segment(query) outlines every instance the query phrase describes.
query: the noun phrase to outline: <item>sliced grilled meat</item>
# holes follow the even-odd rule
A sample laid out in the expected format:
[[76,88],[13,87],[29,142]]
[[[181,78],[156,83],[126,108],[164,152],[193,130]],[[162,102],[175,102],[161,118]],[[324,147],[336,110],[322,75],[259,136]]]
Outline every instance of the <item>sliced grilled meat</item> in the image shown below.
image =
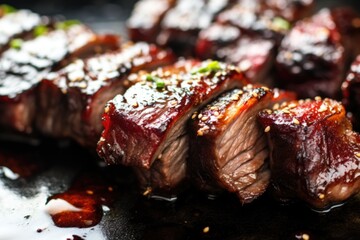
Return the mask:
[[228,4],[230,0],[200,0],[196,1],[190,0],[178,0],[175,5],[165,16],[161,24],[162,30],[156,41],[161,45],[165,45],[171,47],[183,56],[186,54],[191,54],[196,42],[197,36],[200,30],[209,27],[218,12],[225,8]]
[[[42,19],[39,15],[28,10],[18,10],[18,11],[6,13],[0,20],[0,53],[1,53],[8,48],[10,43],[12,39],[17,38],[26,38],[26,35],[30,34],[31,31],[37,26],[44,23]],[[14,41],[12,45],[17,44]],[[21,40],[16,40],[19,41]]]
[[244,73],[251,82],[265,82],[267,74],[273,65],[275,57],[274,49],[275,45],[272,41],[252,36],[248,36],[241,34],[239,29],[233,26],[218,24],[213,24],[212,26],[200,32],[196,48],[197,55],[205,59],[209,58],[221,60],[238,66]]
[[279,79],[283,87],[297,92],[300,97],[314,97],[318,95],[336,98],[340,91],[340,85],[343,80],[347,65],[352,55],[356,51],[356,40],[359,34],[359,27],[353,24],[358,17],[351,9],[340,8],[331,10],[325,8],[312,17],[299,22],[295,26],[283,40],[276,61],[277,70],[279,74]]
[[127,44],[119,51],[108,53],[83,60],[77,60],[63,69],[55,73],[51,73],[47,78],[41,81],[38,93],[39,94],[38,103],[39,110],[36,118],[37,122],[37,127],[42,133],[53,137],[60,138],[66,137],[75,139],[78,143],[94,148],[101,134],[102,129],[101,118],[106,102],[118,94],[123,94],[127,88],[134,84],[130,81],[138,79],[135,73],[141,70],[152,70],[158,67],[171,64],[175,61],[174,55],[169,51],[162,50],[153,45],[145,43],[139,43],[135,44]]
[[354,125],[354,129],[358,131],[360,130],[360,111],[359,113],[360,105],[360,54],[352,64],[345,80],[342,84],[342,98],[343,96],[342,102],[348,112],[348,117]]
[[230,8],[221,12],[217,18],[217,22],[223,24],[229,24],[239,28],[244,33],[251,36],[260,36],[265,39],[269,39],[274,41],[278,45],[281,41],[285,34],[290,28],[291,24],[286,20],[280,17],[275,16],[271,15],[267,15],[262,12],[258,12],[257,9],[250,8],[246,5],[239,3]]
[[167,190],[175,186],[185,177],[186,169],[186,158],[188,154],[188,136],[185,124],[194,112],[225,91],[237,87],[241,87],[248,82],[241,73],[235,67],[216,62],[204,62],[200,64],[196,62],[184,62],[180,62],[171,68],[157,70],[148,75],[144,76],[145,80],[134,85],[126,91],[124,95],[118,95],[108,103],[105,111],[103,124],[105,129],[98,144],[98,153],[109,164],[122,164],[136,167],[143,187],[159,188]]
[[160,31],[160,24],[163,18],[166,13],[174,4],[175,0],[142,0],[137,2],[132,13],[132,14],[127,22],[127,26],[129,34],[130,39],[133,41],[143,41],[155,43],[157,35]]
[[268,155],[267,141],[263,131],[256,119],[259,111],[270,107],[272,104],[273,92],[265,87],[261,88],[249,85],[241,89],[236,89],[226,93],[197,113],[194,114],[190,126],[190,141],[189,168],[194,174],[201,187],[219,187],[227,190],[236,193],[242,203],[249,203],[264,192],[269,182],[270,177],[270,173],[267,161]]
[[[260,11],[262,11],[266,13],[267,14],[271,14],[275,16],[279,16],[285,19],[290,22],[295,22],[309,15],[312,11],[314,7],[314,0],[262,0],[258,1],[263,3],[261,4],[260,5]],[[248,1],[250,0],[246,0],[244,1]]]
[[4,52],[0,61],[0,112],[4,114],[0,121],[0,126],[6,129],[16,130],[21,133],[31,133],[35,110],[34,89],[40,81],[49,71],[58,69],[74,59],[84,57],[105,49],[112,49],[118,47],[118,40],[115,36],[98,37],[95,33],[85,26],[81,24],[76,24],[64,28],[49,32],[32,40],[26,41],[19,45]]
[[274,189],[283,197],[289,198],[298,197],[317,209],[322,210],[327,209],[334,205],[341,203],[359,191],[360,187],[360,135],[352,131],[352,125],[346,117],[346,112],[341,104],[333,100],[328,99],[322,100],[317,97],[317,100],[293,101],[273,111],[262,111],[259,115],[260,122],[268,134],[271,148],[271,159],[270,164]]

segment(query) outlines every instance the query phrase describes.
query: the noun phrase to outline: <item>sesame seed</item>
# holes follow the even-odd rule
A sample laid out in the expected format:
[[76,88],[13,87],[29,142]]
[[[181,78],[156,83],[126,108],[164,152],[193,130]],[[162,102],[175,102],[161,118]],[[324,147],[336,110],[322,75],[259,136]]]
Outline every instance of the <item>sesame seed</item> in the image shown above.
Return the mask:
[[360,152],[356,152],[358,153],[355,153],[355,156],[360,158]]
[[262,89],[265,91],[269,91],[270,89],[266,87],[263,86]]
[[233,94],[235,95],[232,95],[231,99],[235,101],[239,100],[239,95],[237,94]]
[[264,131],[265,133],[266,131],[266,133],[270,131],[271,127],[269,126],[267,126]]
[[319,194],[318,195],[319,199],[324,199],[325,197],[325,195],[321,193]]
[[296,123],[294,124],[299,125],[300,123],[298,119],[294,118],[293,119],[293,123]]
[[214,106],[213,106],[209,109],[212,110],[216,110],[214,111],[218,110],[218,107]]
[[259,95],[255,92],[253,92],[252,95],[253,97],[257,98],[258,96]]
[[203,230],[203,233],[208,233],[210,229],[209,227],[205,227]]
[[240,95],[242,95],[244,92],[241,90],[239,90],[238,93]]
[[107,105],[104,110],[105,113],[107,113],[111,110],[110,109],[109,105]]
[[148,195],[152,192],[152,188],[151,187],[147,187],[143,194],[143,196],[147,196]]
[[138,103],[136,102],[135,102],[131,105],[135,108],[138,107]]
[[309,240],[310,238],[311,237],[307,234],[303,234],[302,237],[303,240]]
[[283,113],[290,114],[290,111],[286,108],[285,108],[281,110]]
[[304,102],[304,100],[299,100],[298,102],[299,104],[303,104]]
[[200,114],[198,115],[198,119],[200,119],[204,116],[201,114]]
[[203,121],[206,121],[209,117],[208,116],[204,116],[200,119]]
[[158,159],[161,159],[162,158],[162,154],[161,153],[158,157]]
[[322,104],[318,110],[319,113],[324,112],[327,110],[327,106]]
[[321,101],[323,99],[319,96],[316,96],[315,99],[317,101]]
[[287,102],[283,102],[282,104],[281,102],[281,106],[282,108],[287,106]]
[[265,109],[264,111],[269,114],[272,114],[272,110],[270,109]]
[[215,115],[213,116],[219,116],[221,114],[217,111],[216,110],[213,114]]
[[277,102],[273,107],[273,110],[278,110],[280,106]]
[[197,135],[199,136],[203,136],[203,131],[201,129],[197,131]]
[[290,108],[294,108],[298,105],[294,103],[292,103],[288,105],[289,108],[292,109]]
[[195,119],[197,115],[197,112],[194,112],[192,116],[192,119]]

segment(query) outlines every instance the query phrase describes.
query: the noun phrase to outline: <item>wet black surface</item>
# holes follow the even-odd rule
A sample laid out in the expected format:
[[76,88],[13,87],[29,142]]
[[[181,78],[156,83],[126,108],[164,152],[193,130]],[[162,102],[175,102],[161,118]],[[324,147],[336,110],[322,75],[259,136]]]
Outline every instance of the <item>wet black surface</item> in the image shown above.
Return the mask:
[[[0,146],[1,166],[0,177],[0,239],[51,239],[55,240],[76,239],[98,240],[107,239],[115,240],[146,239],[259,239],[263,240],[282,239],[304,239],[308,236],[312,239],[351,240],[360,239],[360,196],[354,198],[344,205],[325,214],[316,213],[303,205],[296,203],[284,206],[272,200],[268,193],[251,204],[241,206],[237,198],[231,195],[211,196],[190,189],[178,196],[177,201],[170,202],[148,199],[139,194],[134,176],[129,169],[118,167],[103,167],[95,157],[75,146],[64,144],[60,147],[52,142],[33,147],[22,144],[1,141]],[[60,228],[55,226],[49,214],[49,208],[46,202],[50,196],[67,191],[78,176],[94,171],[115,183],[118,194],[109,208],[103,208],[103,215],[99,225],[87,228]],[[70,18],[78,18],[101,32],[124,32],[123,22],[128,16],[132,1],[125,4],[93,2],[88,2],[89,5],[72,7],[69,0],[60,8],[56,1],[43,6],[41,2],[32,4],[28,1],[22,1],[18,7],[26,7],[41,13],[62,14]],[[351,1],[321,1],[327,5],[346,4]],[[21,173],[22,168],[27,169],[26,174]],[[9,165],[9,157],[13,158]]]
[[[314,212],[306,206],[296,203],[285,205],[276,202],[267,194],[251,204],[242,206],[235,196],[229,195],[209,196],[203,193],[190,189],[179,195],[177,201],[169,202],[145,198],[138,191],[135,179],[130,170],[122,167],[105,167],[93,157],[76,146],[57,147],[53,144],[48,144],[36,147],[29,147],[19,144],[1,142],[0,156],[2,165],[7,167],[7,160],[11,155],[12,163],[5,172],[2,166],[0,176],[0,239],[71,239],[76,235],[88,240],[103,239],[231,239],[300,239],[305,234],[309,235],[311,239],[360,239],[360,197],[355,197],[343,206],[322,214]],[[49,197],[55,194],[65,192],[73,185],[73,181],[84,176],[94,176],[90,179],[100,178],[112,183],[116,188],[116,196],[113,196],[112,203],[103,208],[103,215],[99,224],[95,226],[86,228],[60,228],[55,226],[49,214],[55,204],[46,204]],[[31,168],[37,170],[22,177],[20,172],[16,172],[16,159],[20,159],[18,169],[36,165],[47,166],[40,168]]]

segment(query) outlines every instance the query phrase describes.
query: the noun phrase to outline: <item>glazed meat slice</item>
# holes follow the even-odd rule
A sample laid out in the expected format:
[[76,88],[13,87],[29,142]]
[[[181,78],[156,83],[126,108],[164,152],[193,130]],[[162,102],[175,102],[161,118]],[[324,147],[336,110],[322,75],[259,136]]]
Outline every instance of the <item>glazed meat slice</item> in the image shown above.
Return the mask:
[[160,66],[168,65],[174,62],[175,58],[171,52],[160,49],[154,45],[145,43],[125,44],[120,51],[113,52],[100,55],[82,60],[78,60],[57,72],[52,73],[41,82],[38,92],[38,104],[39,110],[36,118],[37,128],[43,134],[58,138],[62,138],[66,137],[74,139],[82,145],[90,146],[94,149],[100,137],[102,129],[101,118],[106,102],[113,98],[116,94],[123,94],[125,91],[137,78],[136,72],[140,70],[152,70]]
[[360,129],[360,111],[359,113],[360,105],[360,54],[352,64],[345,80],[342,84],[342,97],[343,97],[342,101],[345,107],[348,112],[348,116],[351,120],[354,125],[355,130],[359,131]]
[[166,13],[173,5],[175,1],[173,0],[142,0],[137,2],[132,13],[132,14],[127,22],[127,27],[129,34],[130,39],[133,41],[137,41],[156,42],[156,38],[160,30],[160,24],[163,18]]
[[175,186],[183,180],[186,174],[186,158],[188,154],[188,135],[186,129],[186,123],[193,113],[223,92],[236,87],[240,87],[248,82],[241,73],[235,67],[217,62],[205,62],[199,63],[193,62],[180,62],[166,69],[159,69],[144,77],[145,81],[135,84],[122,95],[117,96],[107,104],[104,116],[104,130],[101,139],[98,144],[98,153],[109,164],[122,164],[135,167],[143,187],[167,190]]
[[230,8],[223,11],[219,14],[217,18],[217,22],[223,24],[229,24],[238,28],[248,35],[259,36],[262,38],[267,39],[273,40],[276,44],[280,43],[285,33],[287,33],[290,28],[291,24],[286,20],[280,17],[271,15],[264,14],[263,12],[258,12],[257,8],[250,8],[246,5],[239,3]]
[[219,11],[226,7],[230,0],[200,0],[196,1],[190,0],[178,0],[175,5],[165,16],[161,24],[162,31],[158,37],[157,42],[161,45],[171,46],[175,50],[182,55],[187,54],[191,54],[196,42],[197,36],[200,30],[208,27],[211,23]]
[[13,9],[13,11],[4,13],[4,16],[0,20],[0,53],[7,49],[11,40],[15,38],[26,38],[26,35],[32,35],[31,32],[35,27],[45,23],[39,15],[28,10],[17,10]]
[[357,19],[357,15],[350,9],[339,8],[331,10],[325,8],[312,17],[299,22],[295,26],[283,40],[276,61],[277,70],[282,87],[298,92],[300,97],[314,97],[318,95],[332,97],[337,97],[343,80],[347,65],[353,54],[357,51],[355,47],[357,44],[355,40],[358,36],[359,32],[359,28],[354,25],[354,19]]
[[346,117],[346,113],[342,105],[334,100],[317,98],[316,100],[294,101],[280,107],[275,107],[273,111],[262,111],[259,115],[260,122],[268,135],[271,148],[271,154],[270,166],[274,188],[282,198],[288,198],[297,197],[319,210],[325,210],[334,205],[342,203],[351,196],[359,192],[360,184],[360,137],[358,133],[352,131],[352,125]]
[[[265,10],[267,14],[272,14],[275,16],[279,16],[291,22],[296,22],[296,21],[309,15],[312,11],[314,7],[314,1],[312,0],[265,0],[260,6],[261,11],[265,12]],[[245,0],[248,1],[250,0]]]
[[84,57],[105,49],[118,48],[118,39],[113,36],[99,37],[87,27],[81,24],[75,24],[65,28],[52,31],[47,34],[38,37],[32,40],[26,41],[19,45],[4,52],[0,61],[0,111],[3,115],[0,121],[1,127],[8,130],[14,130],[23,133],[31,133],[35,111],[34,89],[38,84],[45,74],[52,70],[58,69],[74,59]]
[[255,87],[249,85],[241,89],[235,89],[224,94],[197,113],[194,114],[190,123],[190,141],[189,168],[200,186],[205,189],[220,188],[236,193],[242,203],[246,203],[250,202],[259,196],[265,191],[270,179],[270,173],[267,160],[269,156],[266,137],[263,130],[257,121],[257,116],[260,110],[270,108],[273,103],[273,92],[265,87]]
[[252,82],[265,82],[267,74],[273,65],[275,54],[274,49],[275,45],[272,41],[253,36],[247,36],[241,33],[239,29],[230,25],[224,25],[215,23],[207,29],[200,32],[198,41],[197,42],[196,51],[198,56],[204,59],[211,58],[221,60],[238,66],[244,73],[247,78]]

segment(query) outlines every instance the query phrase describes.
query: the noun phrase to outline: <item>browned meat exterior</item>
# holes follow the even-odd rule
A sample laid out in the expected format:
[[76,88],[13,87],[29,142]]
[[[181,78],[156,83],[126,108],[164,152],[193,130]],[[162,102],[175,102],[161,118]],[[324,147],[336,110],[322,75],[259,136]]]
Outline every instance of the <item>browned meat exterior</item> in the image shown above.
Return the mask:
[[8,48],[11,40],[18,37],[23,38],[33,30],[36,26],[41,25],[43,21],[39,15],[28,10],[17,10],[19,11],[14,10],[14,12],[5,13],[5,14],[0,20],[0,53],[1,53]]
[[156,38],[161,29],[160,26],[162,20],[164,16],[167,12],[174,4],[175,0],[142,0],[137,2],[135,6],[131,16],[127,22],[129,37],[132,41],[143,41],[155,43],[156,42]]
[[264,192],[269,183],[270,177],[270,173],[267,160],[268,156],[267,140],[263,130],[257,121],[257,116],[260,110],[271,107],[272,103],[273,95],[272,91],[265,87],[255,87],[249,85],[241,89],[236,89],[224,94],[197,113],[194,114],[190,123],[190,141],[189,168],[202,188],[220,187],[229,191],[236,193],[242,203],[247,203],[252,201]]
[[315,208],[321,210],[327,209],[334,205],[341,203],[359,191],[360,187],[360,135],[352,131],[352,125],[346,117],[346,113],[342,105],[334,100],[317,98],[317,100],[296,101],[280,106],[275,106],[273,111],[265,110],[259,113],[259,121],[268,133],[271,151],[271,157],[270,164],[274,189],[283,197],[287,198],[298,197]]
[[253,8],[243,4],[239,3],[226,10],[221,12],[217,18],[217,22],[223,24],[229,24],[238,28],[248,35],[260,36],[261,38],[273,40],[277,44],[279,44],[284,35],[290,28],[291,24],[286,20],[278,16],[270,15],[266,14],[262,11],[258,11],[257,7]]
[[[266,12],[266,14],[271,14],[275,16],[279,16],[287,20],[287,21],[294,22],[307,16],[311,13],[314,7],[314,0],[258,0],[259,3],[260,1],[260,11]],[[239,0],[242,1],[252,1],[250,0]]]
[[186,129],[186,123],[193,113],[225,91],[242,86],[248,82],[241,73],[235,67],[216,62],[180,62],[171,67],[157,70],[148,75],[143,76],[143,81],[134,85],[126,91],[124,95],[118,95],[107,104],[104,116],[104,130],[101,139],[98,144],[98,153],[109,164],[122,164],[136,167],[142,184],[145,187],[168,189],[177,185],[186,176],[186,158],[188,154],[188,135]]
[[88,146],[94,149],[100,137],[102,130],[101,117],[107,102],[118,94],[123,94],[137,77],[135,73],[141,70],[152,70],[158,67],[171,64],[175,61],[175,57],[170,51],[166,51],[158,48],[154,45],[145,43],[139,43],[135,44],[127,44],[119,51],[108,53],[83,60],[78,60],[57,72],[51,74],[41,82],[38,91],[38,111],[36,119],[37,128],[41,133],[58,138],[72,138],[82,145]]
[[358,17],[351,9],[343,8],[330,10],[324,9],[312,17],[299,22],[295,26],[283,40],[276,60],[276,64],[282,86],[286,88],[297,92],[300,97],[314,97],[318,95],[331,97],[334,98],[338,97],[342,80],[343,80],[347,65],[354,51],[358,51],[353,47],[357,45],[356,39],[358,38],[360,29],[354,23]]
[[76,24],[62,29],[55,30],[31,40],[24,42],[15,48],[11,48],[4,52],[0,61],[0,112],[4,114],[0,121],[0,126],[9,130],[14,130],[23,133],[31,133],[35,110],[34,89],[38,84],[45,74],[52,70],[55,70],[65,65],[74,59],[85,57],[102,50],[102,48],[109,49],[113,49],[118,47],[118,38],[109,36],[103,37],[98,37],[95,33],[85,26],[81,24]]
[[343,97],[342,101],[348,112],[348,116],[352,121],[354,125],[354,129],[358,131],[360,130],[360,111],[359,113],[360,105],[360,54],[352,64],[350,68],[350,70],[345,80],[342,84],[342,95]]
[[251,82],[260,82],[264,83],[267,79],[267,75],[273,65],[275,57],[274,49],[275,45],[273,41],[254,36],[247,36],[241,33],[239,29],[230,25],[217,24],[217,23],[200,32],[196,47],[197,56],[203,59],[211,58],[220,60],[237,65],[240,69]]
[[159,35],[157,41],[160,45],[170,46],[182,55],[187,54],[191,54],[196,42],[197,36],[200,30],[209,27],[216,15],[229,4],[229,0],[199,0],[195,1],[191,0],[178,0],[173,8],[167,12],[161,24],[162,30]]

